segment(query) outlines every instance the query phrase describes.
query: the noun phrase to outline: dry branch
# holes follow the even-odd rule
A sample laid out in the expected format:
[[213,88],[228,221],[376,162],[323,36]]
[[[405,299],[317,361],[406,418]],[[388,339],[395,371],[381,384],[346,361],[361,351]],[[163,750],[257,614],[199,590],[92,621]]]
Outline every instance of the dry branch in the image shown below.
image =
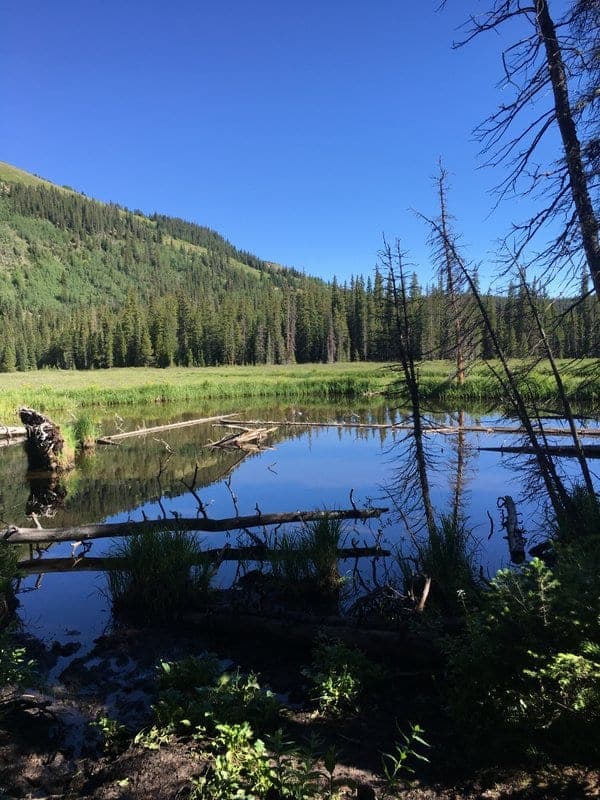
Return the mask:
[[249,515],[218,519],[202,518],[182,518],[95,524],[62,528],[46,529],[9,527],[3,531],[0,538],[11,543],[75,541],[126,536],[144,532],[169,530],[176,531],[220,532],[298,522],[318,521],[324,519],[367,519],[377,517],[386,512],[388,508],[370,508],[321,511],[304,511]]

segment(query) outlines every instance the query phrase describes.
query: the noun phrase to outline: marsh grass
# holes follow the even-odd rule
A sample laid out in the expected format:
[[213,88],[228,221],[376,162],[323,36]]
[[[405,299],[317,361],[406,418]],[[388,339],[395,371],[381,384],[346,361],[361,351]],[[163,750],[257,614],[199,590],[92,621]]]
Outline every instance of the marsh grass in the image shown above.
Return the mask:
[[99,434],[98,426],[95,423],[89,413],[83,412],[76,417],[69,427],[71,429],[78,449],[89,450],[94,448]]
[[396,557],[403,579],[405,592],[410,595],[414,594],[415,579],[431,578],[431,587],[426,608],[445,615],[459,615],[463,613],[465,600],[476,595],[481,587],[477,566],[477,543],[472,534],[463,521],[454,519],[449,515],[444,515],[426,537],[413,540],[413,554],[408,556],[399,551]]
[[280,557],[275,557],[272,562],[272,575],[285,594],[293,598],[319,602],[328,599],[334,600],[338,595],[341,583],[337,562],[337,553],[343,533],[342,521],[324,518],[306,525],[304,529],[297,533],[284,533],[273,542],[273,548]]
[[[194,402],[200,405],[205,401],[274,398],[293,401],[308,399],[329,401],[344,398],[354,398],[381,392],[393,395],[399,392],[403,381],[390,364],[367,362],[348,363],[190,368],[115,368],[110,370],[78,371],[45,370],[2,374],[1,380],[0,422],[13,425],[17,408],[28,404],[44,413],[59,411],[78,413],[77,409],[159,403]],[[454,365],[448,361],[431,361],[418,364],[418,379],[422,399],[429,401],[492,401],[498,404],[504,400],[501,388],[483,363],[477,364],[470,372],[463,386],[459,387],[454,379]],[[567,391],[572,398],[591,403],[600,398],[599,360],[589,359],[576,362],[561,361],[559,365]],[[543,362],[527,375],[529,395],[537,401],[556,398],[556,389],[548,365]],[[511,362],[517,368],[520,362]]]
[[205,607],[214,570],[209,562],[202,563],[200,542],[192,535],[182,532],[159,531],[137,534],[122,540],[113,549],[111,555],[124,559],[125,567],[107,573],[108,591],[115,614],[120,613],[140,621],[161,622],[180,617],[183,612]]

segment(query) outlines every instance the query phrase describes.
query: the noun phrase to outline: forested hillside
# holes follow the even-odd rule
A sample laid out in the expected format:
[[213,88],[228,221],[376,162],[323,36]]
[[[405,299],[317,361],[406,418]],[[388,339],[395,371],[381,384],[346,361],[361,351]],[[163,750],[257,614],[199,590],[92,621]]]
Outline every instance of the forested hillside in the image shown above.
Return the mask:
[[[149,217],[113,204],[103,204],[0,163],[0,361],[0,371],[24,370],[49,367],[86,369],[117,366],[247,364],[363,360],[392,360],[396,359],[394,308],[388,278],[375,269],[344,284],[328,283],[269,263],[230,244],[216,232],[193,223],[156,214]],[[600,355],[600,336],[595,302],[590,297],[570,312],[567,299],[551,304],[538,287],[539,300],[549,315],[547,327],[553,337],[556,356]],[[421,288],[415,275],[410,287],[413,342],[417,358],[439,358],[448,355],[450,312],[441,283]],[[501,340],[512,355],[526,355],[530,349],[527,305],[515,288],[505,297],[485,297]],[[493,356],[477,324],[471,334],[473,353]]]

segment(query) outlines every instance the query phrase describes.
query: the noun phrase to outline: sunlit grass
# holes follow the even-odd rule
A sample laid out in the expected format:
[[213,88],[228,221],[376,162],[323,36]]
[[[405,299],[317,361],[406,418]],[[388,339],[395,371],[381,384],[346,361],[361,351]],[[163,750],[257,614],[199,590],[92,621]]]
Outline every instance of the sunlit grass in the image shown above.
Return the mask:
[[[395,393],[402,385],[401,373],[388,364],[369,362],[352,363],[190,368],[122,368],[109,370],[79,371],[46,370],[0,374],[0,424],[17,424],[16,413],[20,406],[27,405],[46,413],[60,411],[78,416],[79,409],[87,407],[194,402],[200,407],[204,401],[269,398],[294,401],[313,399],[326,401],[344,398],[355,398],[375,393]],[[418,369],[422,397],[426,400],[503,402],[502,390],[488,368],[482,362],[472,368],[464,385],[459,387],[454,380],[454,364],[447,361],[420,362]],[[592,402],[600,398],[599,359],[574,362],[562,361],[560,365],[567,391],[581,401]],[[528,394],[537,400],[553,399],[557,393],[549,365],[541,364],[528,378]]]

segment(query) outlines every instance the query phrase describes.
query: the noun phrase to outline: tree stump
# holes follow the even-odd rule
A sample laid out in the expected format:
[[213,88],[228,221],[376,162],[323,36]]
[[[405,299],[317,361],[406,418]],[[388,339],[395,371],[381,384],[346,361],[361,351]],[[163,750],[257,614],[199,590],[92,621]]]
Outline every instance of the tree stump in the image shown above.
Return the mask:
[[64,448],[65,443],[58,426],[46,417],[33,409],[23,407],[19,411],[20,418],[26,429],[26,450],[28,458],[28,471],[59,472],[71,467],[69,460],[65,458]]

